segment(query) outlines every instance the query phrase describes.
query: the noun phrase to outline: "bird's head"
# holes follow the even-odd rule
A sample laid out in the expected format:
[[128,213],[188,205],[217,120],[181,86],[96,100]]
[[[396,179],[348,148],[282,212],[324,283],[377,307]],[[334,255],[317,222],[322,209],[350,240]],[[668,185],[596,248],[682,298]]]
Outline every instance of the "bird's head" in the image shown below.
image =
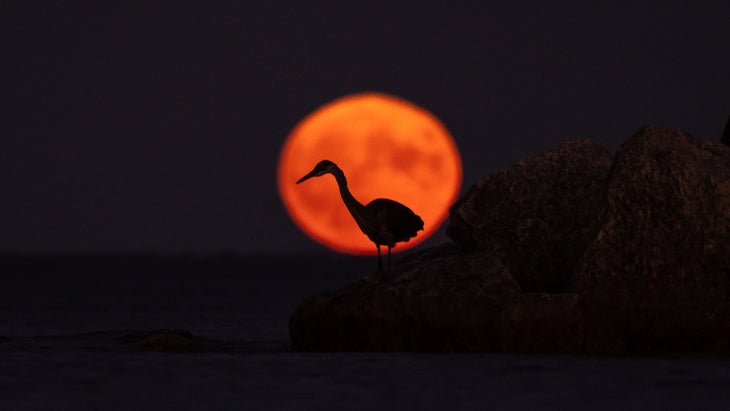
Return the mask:
[[310,178],[315,177],[321,176],[328,173],[335,173],[333,172],[339,168],[334,162],[327,160],[322,160],[315,166],[313,170],[301,178],[296,182],[298,184]]

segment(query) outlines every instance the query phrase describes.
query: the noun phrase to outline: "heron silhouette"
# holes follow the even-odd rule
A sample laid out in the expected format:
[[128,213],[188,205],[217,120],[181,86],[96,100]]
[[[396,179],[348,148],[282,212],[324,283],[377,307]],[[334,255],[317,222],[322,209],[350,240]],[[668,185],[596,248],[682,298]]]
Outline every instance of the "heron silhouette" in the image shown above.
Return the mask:
[[395,247],[397,242],[406,242],[411,238],[416,236],[418,231],[423,230],[424,223],[422,219],[406,206],[393,200],[381,198],[376,199],[363,206],[349,191],[344,173],[333,161],[323,160],[316,165],[314,169],[296,182],[298,184],[313,177],[317,177],[327,174],[332,174],[336,179],[343,202],[363,233],[376,245],[378,253],[378,271],[382,270],[381,246],[385,244],[388,248],[388,269],[391,265],[391,249]]

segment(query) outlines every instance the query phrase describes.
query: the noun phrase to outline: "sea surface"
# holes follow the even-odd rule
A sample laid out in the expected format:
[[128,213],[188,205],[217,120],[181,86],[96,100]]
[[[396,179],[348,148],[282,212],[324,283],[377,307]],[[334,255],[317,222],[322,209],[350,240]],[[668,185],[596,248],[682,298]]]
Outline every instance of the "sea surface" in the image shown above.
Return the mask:
[[[290,349],[287,322],[301,301],[310,295],[342,286],[373,269],[373,259],[338,257],[271,257],[160,258],[152,256],[120,257],[6,257],[0,258],[0,410],[114,410],[161,409],[190,410],[407,409],[558,409],[730,409],[730,358],[632,358],[494,354],[338,353],[300,353]],[[180,354],[130,351],[132,337],[162,330],[177,330],[232,344],[238,348],[233,352]]]

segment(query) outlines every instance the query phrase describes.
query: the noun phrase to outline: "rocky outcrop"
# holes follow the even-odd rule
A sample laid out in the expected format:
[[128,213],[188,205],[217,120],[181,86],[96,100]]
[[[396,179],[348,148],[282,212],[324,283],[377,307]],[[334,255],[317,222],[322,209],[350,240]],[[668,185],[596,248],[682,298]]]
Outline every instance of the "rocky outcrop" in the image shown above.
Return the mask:
[[730,296],[730,147],[691,136],[678,130],[654,126],[642,129],[623,144],[618,150],[607,187],[607,197],[601,215],[602,226],[585,253],[576,271],[574,290],[581,293],[620,302],[653,302],[671,304],[717,303],[727,301]]
[[480,351],[491,351],[496,348],[492,323],[495,315],[503,305],[520,295],[519,287],[499,260],[486,254],[469,255],[455,252],[453,247],[447,245],[423,252],[396,266],[393,271],[368,276],[343,289],[311,297],[304,302],[290,320],[290,334],[294,347],[301,350],[324,351],[415,351],[419,352]]
[[612,156],[608,150],[588,139],[569,141],[558,148],[522,161],[511,167],[491,174],[476,182],[451,209],[447,233],[452,240],[467,251],[479,251],[491,254],[501,259],[525,292],[565,292],[570,286],[570,275],[596,231],[598,211],[602,203],[607,175],[612,163]]
[[581,295],[567,293],[559,294],[533,293],[527,293],[515,299],[504,307],[497,316],[495,323],[495,330],[498,334],[499,347],[500,351],[524,353],[553,353],[582,352],[586,323],[585,312]]
[[661,354],[676,353],[730,353],[730,146],[694,137],[678,130],[653,126],[643,128],[621,145],[613,159],[604,148],[585,140],[573,141],[481,179],[453,206],[448,232],[454,243],[411,256],[395,266],[393,272],[368,276],[345,288],[313,297],[304,302],[290,321],[291,340],[296,348],[305,350],[490,351],[538,353]]

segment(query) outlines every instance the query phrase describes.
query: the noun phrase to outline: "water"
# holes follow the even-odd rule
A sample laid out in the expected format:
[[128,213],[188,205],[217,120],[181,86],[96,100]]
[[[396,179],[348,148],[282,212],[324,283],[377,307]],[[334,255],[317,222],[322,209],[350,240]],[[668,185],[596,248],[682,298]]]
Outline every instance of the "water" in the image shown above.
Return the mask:
[[[286,259],[265,258],[167,261],[151,258],[131,260],[49,260],[32,262],[6,259],[1,273],[0,315],[0,409],[412,409],[730,409],[730,359],[695,358],[611,358],[490,354],[469,354],[299,353],[289,350],[287,321],[301,300],[313,293],[342,286],[372,268],[370,259],[318,258]],[[233,342],[240,349],[230,353],[176,354],[129,351],[129,335],[152,332],[161,329],[182,329],[200,336]]]

